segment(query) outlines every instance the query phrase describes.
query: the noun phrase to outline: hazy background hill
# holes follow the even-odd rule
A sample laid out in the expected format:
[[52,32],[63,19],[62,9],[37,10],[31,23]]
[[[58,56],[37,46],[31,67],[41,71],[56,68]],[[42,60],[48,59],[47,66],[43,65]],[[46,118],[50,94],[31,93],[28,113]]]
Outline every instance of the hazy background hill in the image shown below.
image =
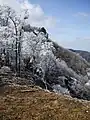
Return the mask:
[[[75,72],[81,74],[85,75],[86,73],[86,68],[90,67],[90,65],[87,61],[87,59],[85,60],[86,59],[82,59],[84,58],[84,54],[83,53],[84,53],[82,50],[82,55],[83,54],[82,56],[80,52],[80,55],[80,56],[77,54],[75,53],[79,53],[78,51],[76,52],[75,51],[70,49],[70,50],[64,48],[55,43],[54,42],[54,46],[56,50],[55,55],[63,60],[67,63],[68,67],[72,68]],[[88,51],[87,53],[89,54]]]
[[89,62],[90,62],[90,52],[81,50],[77,50],[69,49],[72,51],[78,54],[83,57],[83,58]]

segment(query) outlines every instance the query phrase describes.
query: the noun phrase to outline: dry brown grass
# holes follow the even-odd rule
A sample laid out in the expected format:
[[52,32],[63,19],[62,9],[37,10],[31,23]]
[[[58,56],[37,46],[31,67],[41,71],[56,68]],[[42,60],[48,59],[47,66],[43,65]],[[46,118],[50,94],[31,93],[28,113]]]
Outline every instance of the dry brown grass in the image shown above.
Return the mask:
[[60,95],[57,95],[53,93],[46,92],[43,90],[38,89],[40,88],[33,87],[35,88],[29,87],[25,87],[15,86],[13,87],[5,87],[3,90],[3,94],[0,94],[0,120],[90,120],[90,102],[85,102],[74,99]]

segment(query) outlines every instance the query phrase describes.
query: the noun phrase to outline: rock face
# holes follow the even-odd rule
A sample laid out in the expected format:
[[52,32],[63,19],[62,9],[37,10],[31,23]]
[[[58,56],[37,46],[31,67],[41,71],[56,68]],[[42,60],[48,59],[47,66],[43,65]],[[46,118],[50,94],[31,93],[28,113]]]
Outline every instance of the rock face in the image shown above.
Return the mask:
[[69,91],[68,88],[63,87],[57,84],[55,85],[53,85],[53,91],[59,94],[60,94],[60,93],[69,95]]
[[1,66],[0,73],[1,74],[7,74],[11,73],[11,71],[9,67],[5,66],[3,66],[2,68]]

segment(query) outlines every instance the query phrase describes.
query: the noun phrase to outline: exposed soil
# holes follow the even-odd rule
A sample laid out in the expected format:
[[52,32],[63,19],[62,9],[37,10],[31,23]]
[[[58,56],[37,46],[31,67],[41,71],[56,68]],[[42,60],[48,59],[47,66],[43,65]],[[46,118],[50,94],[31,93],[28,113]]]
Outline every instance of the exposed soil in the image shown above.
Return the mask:
[[30,87],[25,86],[12,85],[8,86],[5,86],[1,88],[0,89],[1,93],[0,91],[0,120],[90,120],[90,102],[76,99],[73,99],[73,98],[61,95],[56,95],[58,94],[48,92],[43,90],[38,87],[34,86],[28,86]]

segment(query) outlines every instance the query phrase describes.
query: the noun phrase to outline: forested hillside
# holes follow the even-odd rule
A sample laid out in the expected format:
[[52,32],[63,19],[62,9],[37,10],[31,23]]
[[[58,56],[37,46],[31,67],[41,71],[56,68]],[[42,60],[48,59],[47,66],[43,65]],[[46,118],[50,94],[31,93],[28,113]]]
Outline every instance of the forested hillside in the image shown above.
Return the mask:
[[31,79],[31,82],[27,84],[32,84],[37,85],[45,89],[59,93],[67,94],[72,96],[75,97],[90,100],[90,88],[89,90],[90,82],[89,80],[90,76],[89,77],[90,70],[90,64],[84,59],[80,56],[75,53],[60,46],[52,40],[49,38],[49,34],[46,29],[42,26],[38,27],[34,26],[27,22],[27,20],[29,16],[28,10],[23,9],[21,14],[20,14],[8,6],[0,6],[0,71],[1,75],[7,73],[7,70],[11,71],[11,73],[15,76],[27,79],[29,82]]

